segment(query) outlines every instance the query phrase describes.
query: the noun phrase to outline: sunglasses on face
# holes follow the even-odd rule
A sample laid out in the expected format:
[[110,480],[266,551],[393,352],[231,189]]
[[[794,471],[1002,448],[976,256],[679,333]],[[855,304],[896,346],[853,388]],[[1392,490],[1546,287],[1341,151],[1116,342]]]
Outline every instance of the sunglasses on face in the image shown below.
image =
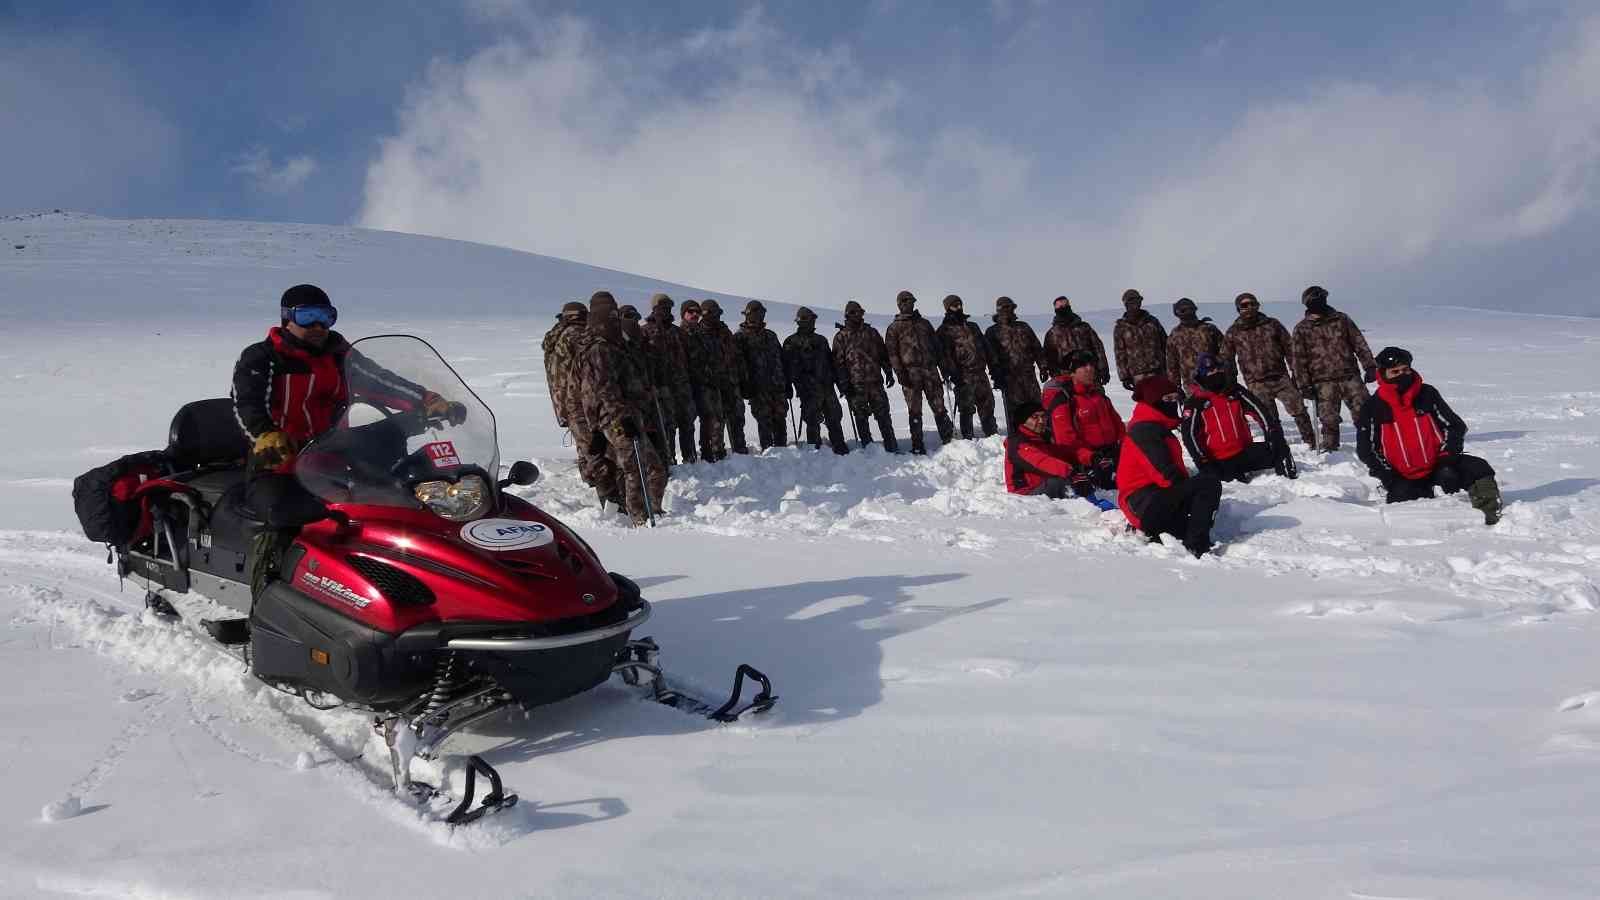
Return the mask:
[[1239,305],[1239,309],[1259,309],[1259,303],[1254,301],[1246,301]]
[[337,311],[335,307],[329,306],[300,306],[289,309],[288,319],[296,325],[303,328],[319,326],[330,328],[337,322]]

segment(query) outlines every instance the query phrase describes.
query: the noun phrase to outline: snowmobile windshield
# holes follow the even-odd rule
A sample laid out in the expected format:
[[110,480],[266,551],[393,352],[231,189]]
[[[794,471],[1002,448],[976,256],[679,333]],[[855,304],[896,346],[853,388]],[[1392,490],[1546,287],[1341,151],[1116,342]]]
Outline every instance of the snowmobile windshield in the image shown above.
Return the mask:
[[329,503],[428,508],[447,519],[464,520],[480,516],[495,508],[499,464],[495,421],[492,412],[427,341],[408,335],[379,335],[355,341],[345,359],[343,374],[348,397],[347,407],[337,424],[310,442],[297,458],[294,471],[305,488]]

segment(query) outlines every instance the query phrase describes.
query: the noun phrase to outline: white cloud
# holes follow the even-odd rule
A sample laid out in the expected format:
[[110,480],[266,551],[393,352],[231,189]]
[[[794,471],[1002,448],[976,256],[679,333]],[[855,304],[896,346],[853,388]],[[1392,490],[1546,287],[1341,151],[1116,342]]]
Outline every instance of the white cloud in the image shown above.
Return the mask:
[[[1078,171],[1056,164],[1054,156],[963,125],[960,110],[940,111],[945,128],[912,132],[900,121],[918,86],[866,78],[846,46],[800,50],[757,13],[678,39],[598,38],[582,20],[540,18],[512,0],[480,0],[479,9],[502,24],[503,39],[464,60],[439,62],[413,90],[367,175],[361,224],[505,245],[726,291],[832,305],[852,296],[883,312],[901,287],[929,299],[954,290],[982,304],[1001,292],[1038,302],[1065,291],[1083,306],[1110,306],[1125,287],[1138,286],[1149,296],[1229,297],[1244,288],[1283,298],[1316,280],[1342,296],[1466,247],[1485,251],[1548,237],[1594,208],[1600,141],[1600,16],[1574,20],[1514,84],[1394,85],[1371,79],[1298,88],[1292,97],[1228,113],[1235,123],[1210,145],[1174,146],[1167,162],[1151,165],[1148,153]],[[1088,185],[1127,185],[1124,212],[1108,215],[1075,202]],[[1137,124],[1084,123],[1086,131],[1140,140]]]
[[301,155],[287,159],[280,165],[274,163],[270,154],[265,148],[257,147],[241,155],[229,171],[247,177],[257,191],[275,194],[286,194],[300,189],[319,168],[311,156]]

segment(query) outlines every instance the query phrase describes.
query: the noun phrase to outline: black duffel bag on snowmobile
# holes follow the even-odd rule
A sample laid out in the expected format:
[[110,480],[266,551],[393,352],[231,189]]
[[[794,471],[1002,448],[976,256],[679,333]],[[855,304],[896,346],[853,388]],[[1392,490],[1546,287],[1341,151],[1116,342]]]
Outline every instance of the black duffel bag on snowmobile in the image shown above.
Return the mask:
[[143,515],[140,501],[136,495],[138,488],[149,480],[160,478],[172,471],[168,452],[157,450],[131,454],[83,473],[74,480],[73,497],[75,511],[85,534],[90,540],[125,550],[138,535]]

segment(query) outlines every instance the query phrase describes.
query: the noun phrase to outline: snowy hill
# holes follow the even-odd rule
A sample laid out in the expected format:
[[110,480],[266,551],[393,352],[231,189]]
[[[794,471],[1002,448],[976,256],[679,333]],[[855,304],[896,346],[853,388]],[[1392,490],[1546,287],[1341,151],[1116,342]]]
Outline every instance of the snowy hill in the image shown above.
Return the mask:
[[[11,772],[0,825],[0,894],[7,896],[520,896],[1363,897],[1595,897],[1600,789],[1600,394],[1594,380],[1600,321],[1443,309],[1358,312],[1372,345],[1402,344],[1473,428],[1467,447],[1496,465],[1510,506],[1492,530],[1458,497],[1388,508],[1349,450],[1321,458],[1297,448],[1303,477],[1227,486],[1218,526],[1221,552],[1204,560],[1124,535],[1117,514],[1003,492],[1000,439],[955,444],[921,460],[871,450],[841,458],[794,448],[675,470],[662,527],[636,532],[595,508],[551,419],[538,343],[558,302],[607,286],[626,299],[706,292],[478,245],[350,229],[212,222],[123,221],[57,215],[0,220],[0,294],[14,314],[0,332],[0,415],[9,427],[0,473],[0,622],[0,743]],[[419,820],[384,790],[385,768],[364,715],[314,711],[257,684],[204,640],[142,614],[139,588],[118,585],[101,549],[76,534],[68,493],[73,475],[128,450],[160,446],[181,401],[224,393],[236,353],[271,323],[276,293],[303,279],[325,284],[344,307],[346,334],[412,329],[434,341],[496,412],[504,459],[533,458],[547,474],[524,495],[582,531],[609,567],[636,577],[658,609],[650,627],[672,672],[711,691],[743,660],[769,671],[784,699],[767,719],[716,727],[641,701],[620,684],[452,740],[454,752],[484,752],[525,800],[518,808],[457,833]],[[42,808],[79,798],[79,816],[44,823]]]

